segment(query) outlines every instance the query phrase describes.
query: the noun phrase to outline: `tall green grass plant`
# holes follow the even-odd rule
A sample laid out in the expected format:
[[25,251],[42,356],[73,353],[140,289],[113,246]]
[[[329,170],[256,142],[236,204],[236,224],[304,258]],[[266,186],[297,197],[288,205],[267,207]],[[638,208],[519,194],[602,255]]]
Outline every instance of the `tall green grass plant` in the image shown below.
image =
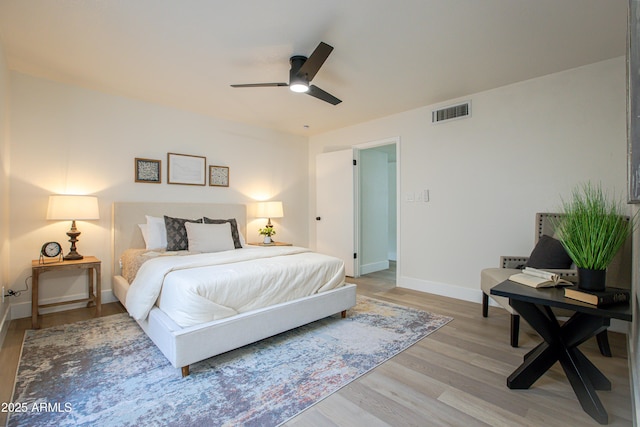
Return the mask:
[[571,201],[563,201],[564,214],[558,225],[557,235],[567,252],[578,268],[597,270],[605,270],[634,228],[636,218],[628,218],[625,214],[622,203],[614,198],[610,198],[605,194],[600,185],[587,183],[574,188]]

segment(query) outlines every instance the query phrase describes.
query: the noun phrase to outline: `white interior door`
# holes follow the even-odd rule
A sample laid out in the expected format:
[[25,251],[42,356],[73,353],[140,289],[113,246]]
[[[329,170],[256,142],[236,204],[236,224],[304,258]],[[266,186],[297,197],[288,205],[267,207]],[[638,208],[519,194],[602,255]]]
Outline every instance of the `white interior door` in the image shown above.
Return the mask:
[[317,252],[334,256],[343,260],[345,265],[345,272],[347,276],[356,277],[356,259],[354,259],[355,247],[354,182],[353,149],[319,154],[316,158],[316,220]]

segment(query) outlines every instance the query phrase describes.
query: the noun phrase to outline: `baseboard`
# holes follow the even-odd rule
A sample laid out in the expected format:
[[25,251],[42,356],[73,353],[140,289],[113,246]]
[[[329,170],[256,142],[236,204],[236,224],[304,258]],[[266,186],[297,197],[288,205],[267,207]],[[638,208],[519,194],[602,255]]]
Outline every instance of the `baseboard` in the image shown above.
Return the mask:
[[[450,284],[431,281],[427,281],[408,277],[398,277],[397,282],[398,287],[424,292],[471,302],[482,303],[482,291],[479,289],[471,289]],[[498,306],[499,305],[490,300],[491,305]]]
[[[397,281],[397,286],[401,288],[405,288],[466,301],[482,304],[482,291],[479,289],[473,289],[445,283],[421,280],[413,278],[403,277],[399,277]],[[610,327],[608,329],[613,332],[617,332],[629,335],[629,323],[612,318]],[[490,298],[489,301],[491,306],[497,307],[505,309]],[[480,313],[482,308],[478,307],[478,313]]]
[[11,319],[10,315],[11,311],[11,306],[6,303],[4,303],[8,305],[7,306],[3,313],[1,314],[0,325],[0,347],[1,349],[8,330],[10,321]]
[[[31,317],[31,301],[26,302],[16,303],[11,304],[10,310],[11,312],[11,319],[16,319],[20,318]],[[87,305],[84,303],[77,303],[75,304],[71,304],[41,309],[39,313],[44,314],[69,310],[77,308],[82,308]],[[86,293],[82,294],[68,295],[61,297],[45,299],[40,301],[41,304],[47,304],[82,299],[87,297]],[[104,304],[118,301],[111,289],[101,291],[101,303]]]
[[382,261],[368,264],[360,266],[360,274],[362,275],[389,269],[389,260],[384,260],[386,261]]

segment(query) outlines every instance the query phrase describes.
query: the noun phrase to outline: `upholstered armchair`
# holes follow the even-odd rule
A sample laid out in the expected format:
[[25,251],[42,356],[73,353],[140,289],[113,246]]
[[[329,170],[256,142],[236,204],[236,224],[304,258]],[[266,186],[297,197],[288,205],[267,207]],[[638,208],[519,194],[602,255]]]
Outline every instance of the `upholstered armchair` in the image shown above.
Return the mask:
[[[569,281],[577,281],[577,270],[568,256],[559,249],[560,243],[554,239],[555,226],[563,215],[555,213],[537,213],[535,225],[535,246],[530,256],[500,256],[500,268],[488,268],[481,271],[481,288],[483,293],[482,308],[482,317],[488,317],[489,296],[493,299],[510,313],[511,325],[510,342],[513,347],[518,347],[520,315],[510,306],[507,298],[490,295],[491,288],[508,279],[511,275],[519,272],[526,266],[538,268],[554,272]],[[631,280],[631,239],[628,239],[614,259],[607,271],[607,286],[613,286],[623,288],[630,288]],[[610,355],[606,330],[597,336],[598,344],[603,355]],[[570,313],[554,310],[558,316],[562,316]]]

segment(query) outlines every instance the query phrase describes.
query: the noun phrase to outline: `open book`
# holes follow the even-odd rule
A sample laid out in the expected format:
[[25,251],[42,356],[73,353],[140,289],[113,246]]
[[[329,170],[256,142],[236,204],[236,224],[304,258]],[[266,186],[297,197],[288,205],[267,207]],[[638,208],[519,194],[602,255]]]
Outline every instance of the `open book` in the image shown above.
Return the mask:
[[529,267],[527,267],[521,272],[513,275],[509,277],[509,280],[532,287],[537,288],[560,286],[569,286],[573,283],[563,279],[557,274],[550,272]]

